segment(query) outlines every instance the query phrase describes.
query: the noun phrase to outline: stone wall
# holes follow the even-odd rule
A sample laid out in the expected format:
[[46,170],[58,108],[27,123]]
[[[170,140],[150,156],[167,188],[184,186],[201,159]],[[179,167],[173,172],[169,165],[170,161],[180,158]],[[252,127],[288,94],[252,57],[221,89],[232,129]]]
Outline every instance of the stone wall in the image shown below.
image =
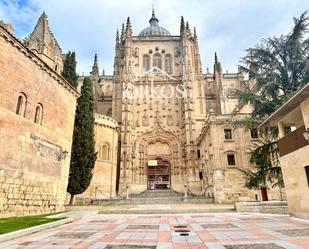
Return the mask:
[[279,158],[281,165],[284,181],[286,188],[286,192],[289,209],[292,215],[300,218],[309,219],[309,191],[308,182],[305,171],[305,166],[309,166],[309,145],[306,146],[284,156]]
[[236,202],[235,204],[235,208],[237,212],[260,213],[264,213],[279,214],[289,214],[288,205],[286,201],[270,201],[268,202]]
[[[78,93],[60,76],[52,70],[15,38],[4,29],[0,28],[0,157],[0,217],[48,213],[62,211],[65,197],[68,178],[71,146],[75,112],[76,100]],[[20,115],[16,114],[18,107],[18,100],[20,95],[24,96],[23,107]],[[42,106],[41,113],[41,119],[34,123],[38,105]]]
[[[233,125],[230,121],[234,118],[242,118],[246,115],[231,116],[233,115],[219,115],[211,114],[203,129],[202,134],[199,138],[200,160],[200,167],[204,177],[204,184],[208,194],[213,196],[216,203],[232,203],[239,201],[262,200],[260,190],[250,190],[244,186],[245,184],[245,180],[242,172],[238,169],[252,170],[254,169],[250,162],[250,152],[254,145],[260,141],[256,138],[251,138],[250,132],[242,128],[234,129]],[[285,193],[278,188],[273,189],[269,185],[268,192],[268,196],[269,200],[278,200],[285,199]],[[230,129],[232,133],[231,139],[225,139],[224,129]],[[235,161],[235,165],[229,165],[227,157],[229,155],[234,155]]]
[[117,153],[118,133],[117,129],[118,125],[116,121],[109,117],[102,115],[95,114],[95,138],[96,144],[97,158],[93,172],[93,176],[90,184],[86,191],[82,194],[77,196],[77,200],[79,198],[89,197],[90,199],[97,198],[103,199],[107,198],[111,198],[116,196],[116,184],[117,162]]

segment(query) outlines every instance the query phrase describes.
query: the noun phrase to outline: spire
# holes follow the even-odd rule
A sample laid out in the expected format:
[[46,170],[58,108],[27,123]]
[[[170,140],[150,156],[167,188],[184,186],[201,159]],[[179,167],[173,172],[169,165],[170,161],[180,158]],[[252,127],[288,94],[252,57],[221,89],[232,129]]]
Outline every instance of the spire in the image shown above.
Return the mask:
[[[49,59],[51,56],[53,61],[56,61],[55,57],[57,57],[62,58],[62,54],[61,49],[57,41],[54,36],[49,27],[48,21],[48,17],[44,11],[39,18],[37,23],[32,33],[25,40],[25,44],[29,49],[37,51],[40,54],[45,54],[46,52],[51,50],[50,54],[47,56]],[[54,66],[50,64],[51,68],[52,67]]]
[[42,12],[41,17],[47,18],[47,15],[45,11],[43,11],[43,14]]
[[97,53],[95,53],[93,66],[92,69],[92,76],[99,76],[99,69],[98,64]]
[[190,22],[186,21],[186,30],[189,32],[191,32],[190,29],[189,23]]
[[[34,42],[38,43],[38,42],[43,45],[43,44],[48,43],[45,41],[49,35],[52,36],[52,35],[49,29],[48,20],[48,19],[46,14],[44,10],[43,12],[39,18],[37,23],[33,31],[30,35],[28,39],[25,41],[28,43]],[[39,50],[37,50],[40,52],[43,52]],[[56,41],[55,42],[56,44]]]
[[119,42],[119,30],[117,29],[116,34],[116,38],[115,41],[116,39],[116,44],[120,43]]
[[153,7],[152,10],[152,16],[149,21],[150,25],[153,26],[157,26],[159,21],[157,17],[155,16],[155,12]]
[[121,35],[120,40],[123,41],[124,39],[124,37],[125,33],[124,35],[125,31],[125,27],[123,22],[122,24]]
[[181,16],[180,29],[180,34],[183,34],[185,29],[185,24],[183,16]]
[[195,26],[193,32],[194,30],[194,39],[197,40],[197,34]]
[[218,60],[217,54],[215,51],[215,55],[214,70],[214,75],[215,79],[217,76],[217,74],[221,74],[222,72],[221,64]]
[[215,64],[219,63],[218,62],[217,53],[215,51]]
[[116,32],[115,45],[115,49],[117,49],[119,45],[119,31],[118,28]]
[[130,20],[130,17],[127,18],[126,29],[126,37],[130,37],[132,34],[132,28]]

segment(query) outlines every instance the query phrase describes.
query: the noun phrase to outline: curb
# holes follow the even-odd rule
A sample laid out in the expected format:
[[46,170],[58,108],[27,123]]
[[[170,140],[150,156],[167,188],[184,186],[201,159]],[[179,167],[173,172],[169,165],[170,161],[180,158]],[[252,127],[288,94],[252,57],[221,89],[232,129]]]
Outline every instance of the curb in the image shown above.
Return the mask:
[[97,213],[100,214],[174,214],[193,213],[234,213],[236,212],[235,209],[204,209],[182,210],[175,210],[170,209],[166,210],[162,209],[155,209],[153,210],[101,210]]
[[66,218],[61,220],[48,223],[32,227],[8,233],[7,233],[0,235],[0,243],[4,242],[18,238],[37,232],[41,231],[44,229],[48,229],[62,225],[72,222],[74,220],[71,218]]

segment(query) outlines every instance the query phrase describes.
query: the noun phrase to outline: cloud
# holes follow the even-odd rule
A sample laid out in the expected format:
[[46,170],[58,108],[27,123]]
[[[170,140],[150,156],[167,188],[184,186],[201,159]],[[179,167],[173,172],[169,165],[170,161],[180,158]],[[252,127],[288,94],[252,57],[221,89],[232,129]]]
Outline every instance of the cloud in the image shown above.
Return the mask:
[[298,16],[309,7],[304,0],[291,0],[236,0],[232,1],[228,0],[193,0],[189,1],[183,0],[116,0],[112,1],[104,0],[43,0],[0,0],[0,19],[13,23],[16,36],[25,37],[31,32],[43,10],[47,12],[51,29],[55,35],[63,51],[75,50],[77,54],[79,73],[88,74],[91,69],[94,53],[98,53],[100,69],[105,69],[110,75],[113,70],[114,47],[116,30],[121,28],[121,24],[126,21],[127,16],[131,17],[134,35],[138,34],[143,28],[147,27],[153,5],[160,21],[160,25],[166,28],[174,35],[179,35],[180,16],[184,16],[189,22],[191,27],[196,26],[198,33],[202,63],[205,72],[207,67],[212,68],[214,51],[216,50],[224,70],[235,71],[240,58],[244,55],[244,49],[253,46],[263,38],[289,32],[292,25],[292,17]]

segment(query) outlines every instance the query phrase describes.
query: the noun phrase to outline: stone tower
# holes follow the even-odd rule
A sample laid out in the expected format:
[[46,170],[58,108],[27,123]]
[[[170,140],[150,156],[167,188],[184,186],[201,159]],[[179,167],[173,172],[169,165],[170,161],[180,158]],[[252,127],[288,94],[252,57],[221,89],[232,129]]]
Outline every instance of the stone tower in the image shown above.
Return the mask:
[[[252,143],[257,141],[247,130],[233,130],[232,120],[247,116],[251,111],[249,106],[241,105],[234,91],[241,89],[244,78],[240,73],[223,73],[220,61],[215,52],[213,72],[203,73],[199,49],[198,35],[195,28],[191,29],[189,24],[181,17],[179,34],[173,35],[166,29],[159,25],[159,20],[153,10],[148,26],[137,35],[133,34],[130,17],[121,27],[121,32],[116,31],[115,46],[114,69],[113,75],[99,75],[98,61],[95,55],[92,73],[96,96],[96,113],[111,116],[117,123],[118,141],[113,158],[117,158],[117,170],[116,177],[112,177],[107,186],[114,186],[118,195],[141,193],[146,190],[161,189],[170,189],[180,192],[188,191],[198,195],[213,197],[215,202],[221,203],[242,200],[256,199],[256,192],[245,189],[243,176],[238,168],[251,168],[248,156]],[[109,175],[108,167],[97,166],[103,175]],[[102,143],[101,138],[97,138],[97,144]],[[100,165],[100,158],[96,165]]]
[[[180,35],[174,36],[167,30],[159,25],[159,20],[153,11],[148,27],[141,31],[137,37],[133,35],[130,18],[127,19],[126,25],[122,25],[121,36],[116,38],[114,69],[113,102],[113,117],[121,126],[120,186],[120,190],[128,186],[131,192],[139,193],[156,183],[158,188],[171,188],[175,190],[182,191],[186,182],[190,181],[192,185],[199,184],[199,170],[196,161],[196,135],[198,123],[202,123],[205,119],[206,111],[204,104],[200,56],[196,31],[192,32],[188,24],[181,17]],[[159,164],[156,169],[163,172],[159,179],[155,174],[149,176],[150,165],[154,161]]]
[[61,74],[63,67],[63,61],[62,56],[61,49],[58,43],[53,34],[50,30],[48,23],[48,19],[46,14],[47,13],[43,12],[38,21],[33,31],[30,36],[25,39],[25,45],[35,53],[50,67],[58,73]]

